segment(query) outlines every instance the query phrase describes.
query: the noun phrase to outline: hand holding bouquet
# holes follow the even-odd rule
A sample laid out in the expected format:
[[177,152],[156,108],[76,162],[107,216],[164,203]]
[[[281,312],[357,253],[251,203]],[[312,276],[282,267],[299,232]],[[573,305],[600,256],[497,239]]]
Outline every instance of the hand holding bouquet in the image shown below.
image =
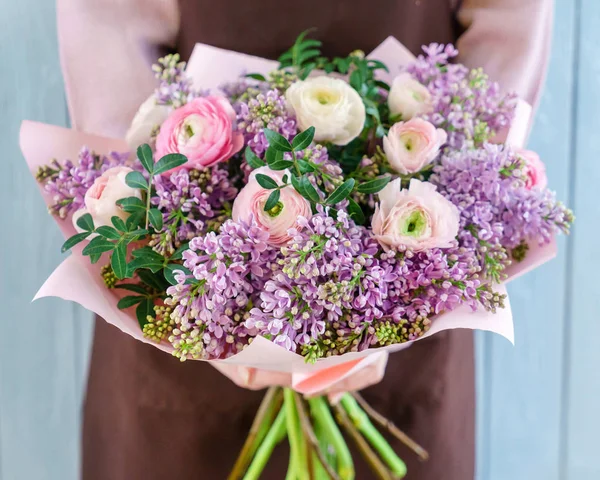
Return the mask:
[[[135,116],[126,143],[28,123],[22,128],[22,148],[43,189],[49,208],[68,238],[62,249],[74,252],[47,281],[38,296],[54,295],[77,301],[131,335],[185,360],[207,360],[243,387],[258,388],[271,385],[231,478],[258,478],[275,445],[287,435],[291,449],[289,478],[353,478],[352,459],[337,424],[343,427],[381,478],[403,477],[406,468],[369,419],[369,415],[412,446],[423,457],[424,452],[355,395],[343,394],[334,405],[337,423],[323,394],[357,390],[380,380],[388,353],[447,328],[477,328],[500,332],[512,340],[512,322],[502,282],[552,257],[554,234],[568,231],[574,216],[547,191],[544,167],[538,157],[518,144],[514,118],[522,109],[513,95],[505,95],[480,71],[449,62],[457,53],[453,46],[429,45],[422,56],[407,62],[404,48],[389,39],[370,56],[355,51],[346,58],[327,59],[319,54],[320,43],[303,35],[276,63],[199,45],[187,69],[175,54],[161,59],[155,69],[160,85]],[[51,156],[69,158],[85,145],[75,160],[45,162]],[[507,132],[506,144],[493,143]]]

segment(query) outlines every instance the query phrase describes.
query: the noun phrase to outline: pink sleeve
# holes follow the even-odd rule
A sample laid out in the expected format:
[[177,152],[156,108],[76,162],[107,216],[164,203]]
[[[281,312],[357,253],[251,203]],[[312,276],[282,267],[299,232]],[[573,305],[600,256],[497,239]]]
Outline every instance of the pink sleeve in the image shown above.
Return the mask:
[[470,67],[483,67],[493,80],[498,81],[504,91],[516,91],[519,96],[534,106],[537,104],[545,77],[549,56],[553,9],[553,0],[463,0],[458,13],[458,20],[465,31],[456,44],[460,53],[460,61]]
[[172,45],[178,29],[178,12],[176,0],[57,0],[58,34],[62,67],[69,110],[73,127],[81,131],[115,137],[122,137],[139,106],[151,93],[156,84],[150,65],[158,58],[160,47]]

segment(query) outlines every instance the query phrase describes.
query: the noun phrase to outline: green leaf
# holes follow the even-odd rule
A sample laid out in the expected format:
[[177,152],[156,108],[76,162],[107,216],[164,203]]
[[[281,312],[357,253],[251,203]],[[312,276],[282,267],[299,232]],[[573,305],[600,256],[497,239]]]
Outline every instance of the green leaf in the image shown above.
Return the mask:
[[146,229],[137,229],[127,233],[127,237],[129,241],[133,240],[135,236],[136,237],[140,237],[149,234],[149,231]]
[[278,185],[275,180],[268,176],[263,174],[256,174],[256,179],[260,186],[267,190],[272,189],[274,189],[278,187]]
[[249,73],[251,74],[246,74],[245,77],[264,82],[267,81],[265,77],[263,75],[256,73]]
[[127,247],[123,241],[117,244],[111,257],[111,266],[114,272],[118,279],[122,279],[128,276],[126,259]]
[[158,175],[178,167],[186,163],[187,161],[187,157],[181,154],[176,153],[172,153],[164,156],[156,163],[154,170],[154,175]]
[[365,221],[365,217],[364,213],[359,205],[351,198],[349,198],[348,212],[351,217],[355,222],[355,223],[359,225],[363,225]]
[[271,170],[278,171],[287,169],[293,166],[295,164],[291,161],[285,160],[280,160],[272,163],[269,166]]
[[352,177],[343,183],[334,190],[329,196],[326,200],[327,205],[334,205],[342,201],[348,197],[351,193],[355,185],[355,181]]
[[148,184],[144,177],[139,171],[134,171],[127,174],[125,180],[127,185],[133,188],[147,190]]
[[94,229],[94,225],[92,217],[89,213],[87,213],[78,218],[76,223],[79,227],[87,232],[92,232]]
[[98,236],[91,240],[89,244],[83,249],[82,253],[83,255],[100,254],[110,251],[114,250],[115,244],[107,240],[104,237]]
[[276,150],[273,148],[268,148],[265,154],[265,158],[266,162],[270,165],[279,161],[283,160],[284,153]]
[[264,211],[268,211],[272,209],[276,206],[279,201],[280,197],[280,190],[274,190],[269,196],[264,206]]
[[164,292],[168,288],[169,284],[164,280],[163,275],[157,275],[152,273],[148,270],[143,270],[143,269],[136,272],[142,282],[155,290],[160,292]]
[[136,307],[136,316],[141,329],[148,323],[147,317],[149,316],[155,319],[154,302],[151,298],[146,298]]
[[308,162],[302,159],[298,159],[297,162],[299,169],[302,174],[311,172],[315,171],[315,168]]
[[320,56],[320,51],[316,49],[307,49],[298,55],[297,63],[300,65],[304,65],[307,61],[314,59],[316,57]]
[[145,170],[151,174],[153,173],[154,167],[154,163],[152,151],[148,144],[144,144],[139,146],[137,150],[137,156]]
[[384,71],[389,72],[389,70],[387,66],[382,62],[378,60],[370,59],[367,62],[368,66],[373,70],[383,69]]
[[165,268],[163,272],[165,278],[172,286],[177,284],[175,277],[175,271],[182,271],[186,275],[191,275],[191,271],[184,266],[176,263],[171,263],[173,264],[168,264]]
[[288,140],[284,137],[278,133],[265,127],[264,133],[271,147],[278,151],[285,152],[290,152],[293,150],[292,146]]
[[113,287],[116,288],[125,290],[130,291],[144,295],[148,295],[148,291],[141,286],[137,284],[117,284]]
[[118,240],[121,238],[121,234],[114,228],[110,226],[101,226],[96,229],[96,233],[108,239],[114,240]]
[[320,201],[320,197],[316,190],[311,183],[307,177],[296,177],[292,176],[292,184],[295,189],[305,198],[312,202],[316,203]]
[[355,70],[351,73],[350,78],[350,84],[355,90],[360,91],[363,83],[363,81],[359,70]]
[[386,177],[381,177],[361,184],[357,186],[357,191],[361,193],[370,194],[376,193],[382,190],[391,180],[391,176],[384,176]]
[[111,219],[112,224],[113,224],[116,229],[122,232],[124,232],[127,230],[125,222],[119,217],[117,216],[112,216]]
[[252,169],[256,169],[265,166],[265,162],[258,157],[252,150],[250,147],[247,147],[244,153],[245,159],[248,164]]
[[99,261],[102,256],[103,255],[99,253],[97,254],[93,254],[89,255],[89,257],[91,264],[95,264]]
[[126,296],[119,300],[118,304],[117,305],[118,308],[123,310],[131,307],[141,302],[147,298],[143,296]]
[[150,222],[156,231],[160,231],[162,229],[163,225],[163,217],[161,212],[156,208],[151,208],[148,212]]
[[143,247],[132,252],[134,259],[129,264],[130,271],[133,272],[138,269],[150,269],[154,273],[162,269],[165,263],[165,260],[163,256],[156,252],[150,247]]
[[92,232],[82,232],[84,233],[79,233],[67,239],[64,243],[61,248],[61,252],[63,253],[71,249],[71,248],[87,238],[90,234]]
[[189,242],[185,242],[187,243],[182,244],[173,254],[170,258],[172,260],[178,260],[182,259],[183,252],[184,252],[189,249]]
[[311,144],[313,140],[315,132],[315,128],[312,126],[295,136],[292,142],[292,146],[294,151],[299,151],[303,150]]
[[145,210],[137,210],[133,213],[131,213],[126,222],[126,227],[127,231],[132,231],[139,227],[145,220]]
[[143,201],[139,198],[135,197],[128,197],[120,200],[115,203],[120,206],[125,212],[132,213],[142,210],[145,214],[146,206]]

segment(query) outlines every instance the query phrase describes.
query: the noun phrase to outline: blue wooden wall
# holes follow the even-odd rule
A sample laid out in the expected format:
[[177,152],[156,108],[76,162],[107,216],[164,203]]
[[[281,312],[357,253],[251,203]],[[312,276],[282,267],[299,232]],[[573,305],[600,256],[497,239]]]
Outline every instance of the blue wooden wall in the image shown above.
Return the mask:
[[[600,430],[600,375],[596,372],[600,359],[600,299],[593,271],[600,271],[600,259],[591,254],[597,243],[600,202],[595,201],[600,181],[600,143],[595,139],[600,129],[600,54],[600,2],[596,0],[557,0],[551,68],[530,144],[547,163],[551,185],[577,210],[578,220],[574,234],[560,243],[560,257],[509,286],[516,323],[516,347],[494,336],[477,335],[478,367],[478,480],[600,480],[599,434]],[[0,143],[2,147],[0,201],[4,231],[0,253],[0,293],[3,310],[0,321],[0,480],[71,480],[78,479],[80,418],[91,332],[90,314],[75,306],[55,299],[29,303],[37,288],[59,262],[60,234],[47,214],[16,145],[19,119],[26,118],[67,126],[68,120],[58,59],[53,0],[0,0]]]

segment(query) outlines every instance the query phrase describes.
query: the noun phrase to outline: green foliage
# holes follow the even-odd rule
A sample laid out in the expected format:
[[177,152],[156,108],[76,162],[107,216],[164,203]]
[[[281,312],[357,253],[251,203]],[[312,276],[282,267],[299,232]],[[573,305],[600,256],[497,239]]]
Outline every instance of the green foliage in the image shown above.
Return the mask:
[[291,68],[296,71],[300,79],[305,79],[317,65],[321,56],[320,48],[323,43],[317,40],[306,38],[311,29],[301,33],[297,38],[293,46],[279,57],[280,69],[287,68]]
[[288,140],[280,134],[265,127],[264,132],[270,147],[277,151],[282,152],[290,152],[294,150],[292,146]]
[[276,189],[278,186],[277,182],[270,177],[266,175],[262,174],[256,174],[255,178],[261,187],[268,190],[272,189]]
[[313,142],[315,132],[315,128],[311,126],[309,128],[295,136],[292,142],[292,146],[294,151],[299,151],[303,150],[309,146]]
[[370,194],[376,193],[382,190],[390,181],[392,177],[388,175],[388,176],[377,178],[373,180],[365,182],[357,186],[357,190],[359,193]]
[[332,192],[325,202],[329,205],[334,205],[341,202],[349,196],[352,192],[354,188],[355,182],[354,178],[349,178]]
[[249,146],[246,148],[244,153],[245,159],[248,164],[252,169],[256,169],[266,165],[264,161],[259,158],[252,150]]
[[265,203],[264,208],[265,211],[269,211],[276,207],[279,201],[280,197],[280,191],[279,189],[272,191]]

